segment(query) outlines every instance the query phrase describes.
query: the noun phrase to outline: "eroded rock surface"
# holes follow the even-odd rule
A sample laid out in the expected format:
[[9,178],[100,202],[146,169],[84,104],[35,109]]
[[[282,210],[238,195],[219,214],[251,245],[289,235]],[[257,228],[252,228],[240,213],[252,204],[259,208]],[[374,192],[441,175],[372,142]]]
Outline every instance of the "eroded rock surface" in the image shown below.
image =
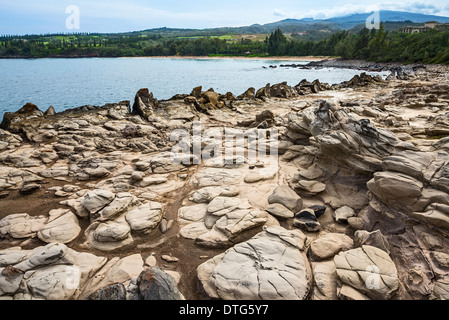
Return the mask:
[[0,131],[0,293],[1,299],[296,299],[447,299],[449,290],[449,148],[447,67],[426,66],[417,68],[394,69],[387,80],[365,73],[341,84],[331,85],[304,79],[294,86],[284,83],[249,89],[239,95],[228,92],[224,94],[200,87],[166,100],[157,100],[148,89],[139,89],[132,105],[127,101],[101,106],[85,106],[57,113],[50,108],[45,113],[31,102],[15,113],[5,114]]

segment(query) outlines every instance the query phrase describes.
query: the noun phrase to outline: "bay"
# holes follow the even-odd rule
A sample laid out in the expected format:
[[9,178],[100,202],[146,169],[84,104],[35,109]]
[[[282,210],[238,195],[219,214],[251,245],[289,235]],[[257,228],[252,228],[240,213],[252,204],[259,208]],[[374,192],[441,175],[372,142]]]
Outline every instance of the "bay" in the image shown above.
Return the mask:
[[[331,84],[349,80],[356,74],[360,74],[361,70],[331,68],[317,69],[305,69],[278,67],[287,64],[307,64],[307,61],[221,58],[215,59],[145,58],[85,58],[67,59],[63,58],[53,59],[0,59],[0,118],[6,112],[15,112],[28,102],[36,104],[43,112],[52,104],[57,112],[84,105],[101,105],[127,100],[133,101],[136,92],[142,88],[148,88],[159,100],[168,99],[177,94],[190,93],[195,86],[202,86],[204,91],[211,88],[220,93],[232,92],[237,96],[250,87],[259,88],[269,83],[273,84],[285,81],[293,87],[303,79],[311,81],[316,79]],[[370,73],[386,77],[386,73]]]

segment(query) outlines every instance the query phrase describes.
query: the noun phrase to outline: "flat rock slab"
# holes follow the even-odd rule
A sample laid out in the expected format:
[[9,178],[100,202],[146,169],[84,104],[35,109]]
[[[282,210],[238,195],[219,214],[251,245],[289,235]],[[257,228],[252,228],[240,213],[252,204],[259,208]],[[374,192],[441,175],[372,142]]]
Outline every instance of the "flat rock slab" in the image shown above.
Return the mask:
[[247,241],[236,245],[222,254],[207,261],[199,266],[197,270],[199,279],[208,297],[229,300],[241,299],[256,300],[263,299],[270,300],[286,299],[291,300],[302,300],[306,298],[311,288],[312,275],[307,258],[301,250],[304,246],[305,236],[300,230],[287,230],[281,227],[269,227]]
[[384,251],[376,247],[365,245],[361,247],[341,252],[334,257],[334,261],[338,277],[342,283],[352,287],[363,294],[373,299],[389,299],[398,288],[399,284],[398,276],[396,267],[388,254]]

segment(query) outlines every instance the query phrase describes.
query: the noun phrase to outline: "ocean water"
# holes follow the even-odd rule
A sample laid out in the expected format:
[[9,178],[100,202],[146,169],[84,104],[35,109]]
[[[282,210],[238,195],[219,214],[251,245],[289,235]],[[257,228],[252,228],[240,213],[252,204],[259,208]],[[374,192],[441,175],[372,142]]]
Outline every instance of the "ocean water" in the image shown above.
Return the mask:
[[[250,87],[260,88],[268,83],[273,84],[285,81],[290,85],[294,86],[304,79],[311,81],[316,79],[331,84],[349,80],[356,74],[361,74],[359,70],[331,68],[318,69],[280,68],[281,64],[304,64],[308,62],[253,59],[195,59],[161,58],[88,58],[62,59],[0,59],[0,118],[6,112],[15,112],[28,102],[36,104],[43,112],[52,104],[57,112],[87,104],[100,106],[109,103],[114,103],[125,100],[133,100],[136,92],[142,88],[148,88],[159,100],[168,99],[177,94],[190,93],[195,86],[202,86],[204,91],[211,88],[220,93],[231,92],[238,96]],[[384,77],[388,75],[384,73],[371,73],[378,74]],[[270,69],[270,65],[279,67]]]

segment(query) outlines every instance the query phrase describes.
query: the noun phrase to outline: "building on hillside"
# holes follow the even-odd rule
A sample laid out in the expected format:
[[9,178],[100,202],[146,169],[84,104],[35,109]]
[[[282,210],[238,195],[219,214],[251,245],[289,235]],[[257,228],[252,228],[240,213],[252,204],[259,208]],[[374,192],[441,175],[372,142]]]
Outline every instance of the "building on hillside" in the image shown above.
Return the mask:
[[436,21],[429,21],[424,23],[424,26],[407,26],[400,29],[400,32],[409,34],[420,33],[428,31],[434,29],[442,31],[445,30],[449,30],[449,23],[439,23]]
[[400,32],[405,33],[412,34],[417,33],[421,33],[430,30],[430,28],[425,26],[407,26],[400,29]]

